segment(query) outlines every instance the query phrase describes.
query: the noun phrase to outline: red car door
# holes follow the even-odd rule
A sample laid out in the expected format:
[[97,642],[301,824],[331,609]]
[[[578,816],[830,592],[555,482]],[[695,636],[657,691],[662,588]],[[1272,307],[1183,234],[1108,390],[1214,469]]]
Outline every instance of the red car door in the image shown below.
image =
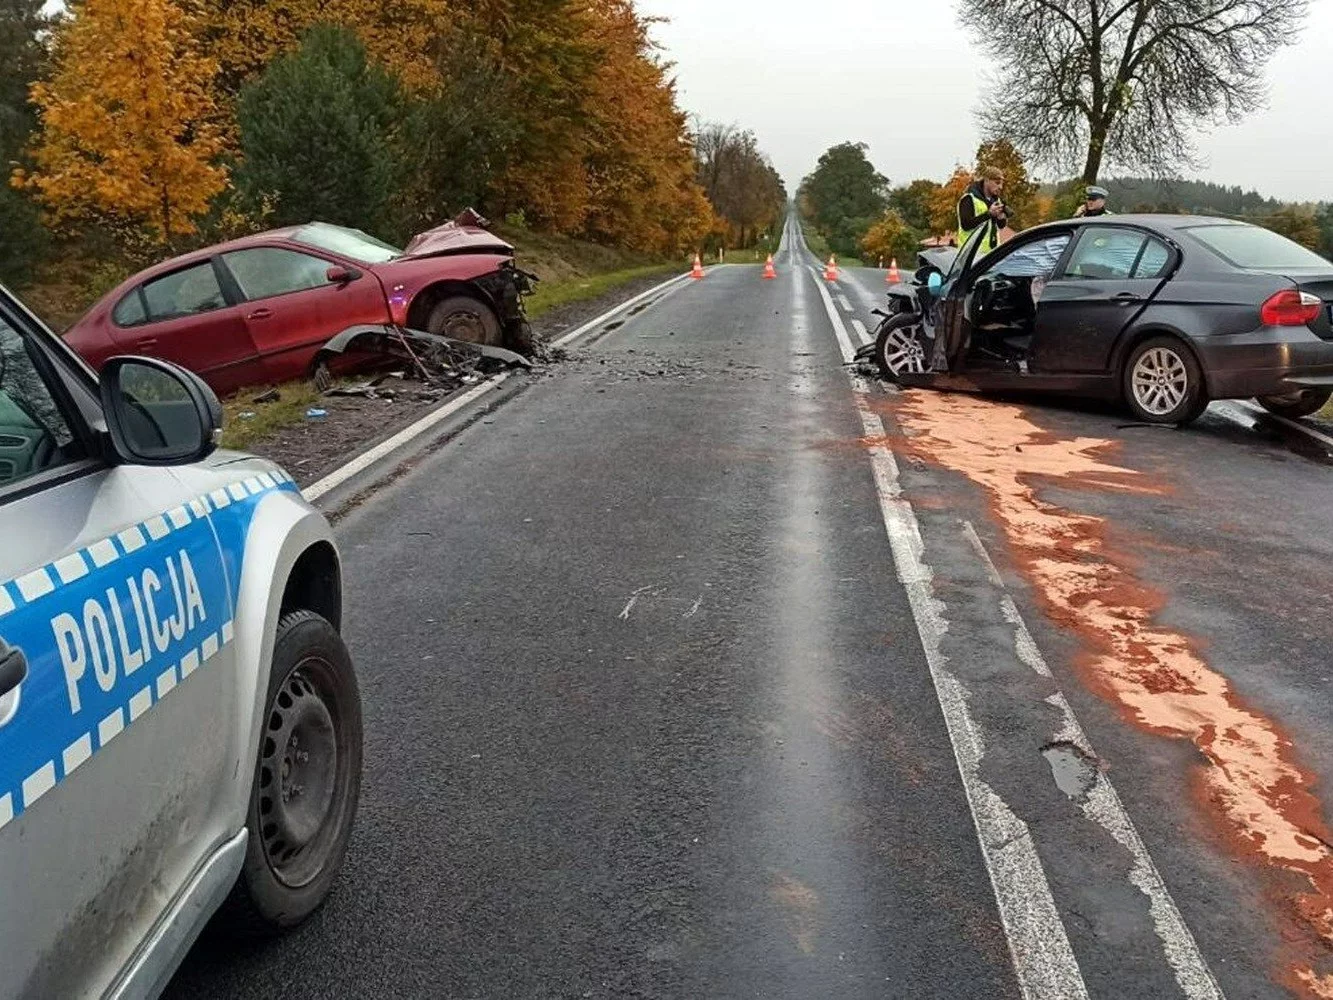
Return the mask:
[[[336,334],[353,325],[389,323],[389,313],[381,285],[375,275],[339,261],[291,249],[275,246],[250,248],[223,254],[222,260],[245,300],[242,312],[269,381],[284,381],[306,376],[320,347]],[[327,275],[331,266],[342,267],[352,278],[331,283]]]
[[138,288],[143,321],[126,327],[112,326],[113,336],[121,349],[129,353],[160,357],[174,362],[202,376],[220,396],[262,379],[258,353],[247,329],[241,306],[228,301],[214,264],[210,259],[153,279]]

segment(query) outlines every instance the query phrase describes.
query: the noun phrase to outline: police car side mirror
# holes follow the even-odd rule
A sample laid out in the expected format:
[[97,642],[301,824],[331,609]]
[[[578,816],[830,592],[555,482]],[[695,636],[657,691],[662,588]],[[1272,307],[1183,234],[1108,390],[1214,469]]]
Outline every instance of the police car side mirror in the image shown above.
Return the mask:
[[222,409],[215,393],[196,375],[161,359],[125,356],[109,359],[100,371],[100,395],[115,456],[121,463],[163,466],[188,464],[206,457],[217,447],[222,425]]

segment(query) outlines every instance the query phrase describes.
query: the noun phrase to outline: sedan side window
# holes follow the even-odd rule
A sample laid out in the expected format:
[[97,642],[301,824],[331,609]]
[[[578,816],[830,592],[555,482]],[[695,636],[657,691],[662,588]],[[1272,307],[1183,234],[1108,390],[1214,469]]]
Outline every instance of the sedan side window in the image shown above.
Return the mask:
[[149,320],[159,321],[204,313],[225,307],[227,304],[211,260],[155,279],[142,287]]
[[1052,276],[1071,238],[1068,233],[1049,236],[1023,245],[995,263],[986,273],[1014,278],[1048,278]]
[[145,322],[147,318],[140,288],[135,288],[117,303],[112,314],[113,321],[117,326],[124,327],[136,326]]
[[1168,265],[1171,257],[1169,249],[1162,243],[1142,233],[1123,229],[1106,229],[1098,227],[1086,230],[1074,252],[1064,275],[1068,277],[1085,279],[1118,280],[1159,277]]
[[327,260],[298,252],[276,247],[260,247],[223,254],[223,261],[234,277],[246,299],[251,301],[329,285],[326,274],[330,265]]
[[82,450],[65,416],[33,359],[34,347],[5,322],[0,319],[0,488],[53,467],[71,462],[82,457]]

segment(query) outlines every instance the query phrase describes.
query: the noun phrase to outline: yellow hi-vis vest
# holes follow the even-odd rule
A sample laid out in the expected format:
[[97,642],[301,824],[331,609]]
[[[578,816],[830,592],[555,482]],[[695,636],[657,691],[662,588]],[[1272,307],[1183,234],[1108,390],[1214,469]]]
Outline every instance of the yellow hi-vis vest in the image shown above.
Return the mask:
[[964,195],[972,199],[974,212],[981,221],[971,229],[964,229],[961,210],[961,198],[958,210],[958,246],[962,247],[978,228],[982,226],[987,227],[987,233],[982,237],[976,256],[978,258],[994,250],[999,245],[998,226],[989,215],[989,205],[969,189]]

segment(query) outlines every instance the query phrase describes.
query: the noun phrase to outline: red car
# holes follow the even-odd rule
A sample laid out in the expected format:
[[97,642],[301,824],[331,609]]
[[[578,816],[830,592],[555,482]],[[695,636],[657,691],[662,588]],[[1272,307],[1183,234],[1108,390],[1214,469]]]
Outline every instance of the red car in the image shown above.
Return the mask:
[[480,227],[476,214],[466,213],[462,218],[416,237],[405,252],[355,230],[318,222],[262,233],[181,256],[138,273],[102,299],[66,333],[67,342],[95,367],[116,354],[152,355],[173,361],[201,375],[221,396],[244,386],[301,378],[311,374],[316,354],[330,338],[354,326],[392,325],[523,351],[531,346],[521,296],[531,288],[529,276],[515,267],[512,246]]

